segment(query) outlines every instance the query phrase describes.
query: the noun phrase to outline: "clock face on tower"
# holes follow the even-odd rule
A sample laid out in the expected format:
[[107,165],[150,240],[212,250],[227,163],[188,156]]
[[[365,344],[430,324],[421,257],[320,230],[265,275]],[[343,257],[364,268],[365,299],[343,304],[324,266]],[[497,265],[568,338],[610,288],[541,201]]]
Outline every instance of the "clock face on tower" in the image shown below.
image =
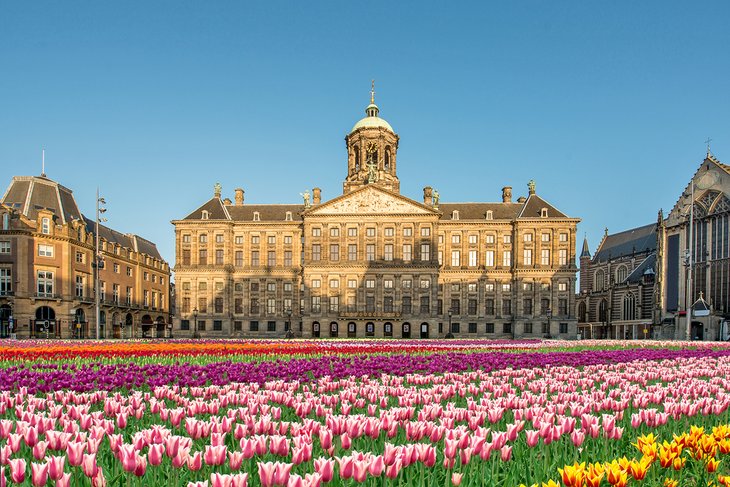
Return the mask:
[[376,151],[377,147],[375,143],[374,142],[370,142],[367,146],[367,153],[372,153]]

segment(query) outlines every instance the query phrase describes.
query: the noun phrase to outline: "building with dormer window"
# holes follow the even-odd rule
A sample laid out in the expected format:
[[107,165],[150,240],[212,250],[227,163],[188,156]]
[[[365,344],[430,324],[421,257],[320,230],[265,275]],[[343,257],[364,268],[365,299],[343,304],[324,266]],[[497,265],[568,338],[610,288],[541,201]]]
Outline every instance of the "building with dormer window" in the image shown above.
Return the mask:
[[427,185],[420,200],[402,196],[397,172],[399,136],[383,118],[371,92],[370,104],[345,139],[347,151],[346,173],[341,195],[323,201],[320,187],[302,193],[302,204],[245,204],[243,188],[234,189],[234,202],[222,196],[222,188],[217,183],[211,199],[185,217],[175,221],[177,317],[175,321],[175,336],[237,337],[265,337],[270,336],[436,338],[446,336],[504,338],[575,337],[575,248],[577,219],[569,217],[538,196],[534,182],[528,183],[528,195],[513,201],[511,186],[503,188],[500,202],[443,203],[438,191]]

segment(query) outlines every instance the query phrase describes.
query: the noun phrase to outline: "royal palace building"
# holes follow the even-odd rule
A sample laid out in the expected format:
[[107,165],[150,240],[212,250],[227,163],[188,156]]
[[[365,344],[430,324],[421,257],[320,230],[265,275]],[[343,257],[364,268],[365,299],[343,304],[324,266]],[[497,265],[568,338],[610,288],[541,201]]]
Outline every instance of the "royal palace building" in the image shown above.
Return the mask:
[[[0,337],[35,338],[96,338],[96,297],[96,221],[88,218],[80,212],[71,190],[42,175],[38,177],[14,177],[4,195],[0,207]],[[162,337],[170,334],[170,267],[161,257],[154,243],[132,234],[124,234],[99,224],[99,334],[100,338]]]
[[347,161],[342,195],[323,202],[319,187],[303,194],[302,204],[251,204],[244,202],[244,189],[235,189],[233,201],[222,197],[222,187],[216,183],[212,199],[182,219],[175,220],[177,313],[174,336],[237,337],[360,337],[439,338],[450,333],[459,337],[524,338],[549,336],[567,338],[576,337],[575,298],[575,247],[577,218],[570,218],[537,195],[534,182],[528,183],[528,194],[513,201],[511,187],[503,187],[500,203],[443,203],[437,191],[426,186],[419,201],[401,195],[397,173],[399,136],[380,115],[372,97],[364,118],[357,122],[346,137]]

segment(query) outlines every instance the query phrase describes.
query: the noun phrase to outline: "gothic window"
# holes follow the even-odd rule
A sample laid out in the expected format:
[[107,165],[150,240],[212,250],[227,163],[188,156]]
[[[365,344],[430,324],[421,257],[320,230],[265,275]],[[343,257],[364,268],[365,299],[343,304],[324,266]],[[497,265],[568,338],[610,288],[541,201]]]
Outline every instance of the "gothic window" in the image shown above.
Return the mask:
[[602,300],[599,304],[598,311],[598,321],[603,322],[607,322],[607,304],[606,300]]
[[578,321],[581,322],[586,322],[586,306],[585,302],[580,302],[578,308]]
[[602,291],[604,288],[605,275],[603,270],[600,270],[596,272],[595,276],[594,287],[594,291]]
[[617,269],[616,278],[616,282],[618,283],[622,283],[626,280],[627,276],[627,270],[626,266],[621,266]]
[[624,296],[623,301],[623,320],[636,320],[636,301],[635,296],[631,293],[629,293]]

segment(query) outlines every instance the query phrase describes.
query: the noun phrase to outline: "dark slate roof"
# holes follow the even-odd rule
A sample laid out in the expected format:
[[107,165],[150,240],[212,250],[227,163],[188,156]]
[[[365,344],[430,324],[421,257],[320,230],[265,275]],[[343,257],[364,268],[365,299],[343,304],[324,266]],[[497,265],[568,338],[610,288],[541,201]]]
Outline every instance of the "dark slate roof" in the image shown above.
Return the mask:
[[547,208],[547,218],[568,218],[566,215],[558,210],[553,206],[540,197],[535,194],[531,194],[528,198],[524,205],[524,207],[519,215],[519,218],[540,218],[542,213],[542,208]]
[[[163,260],[155,244],[141,237],[131,234],[125,234],[112,229],[100,223],[99,228],[99,237],[107,241],[133,250],[137,252],[145,254],[158,259]],[[95,220],[87,217],[83,216],[84,221],[87,233],[95,234],[96,229]]]
[[487,211],[492,210],[494,220],[513,220],[517,217],[522,207],[521,203],[441,203],[437,209],[444,214],[439,218],[442,220],[452,220],[453,210],[459,210],[459,220],[485,220]]
[[214,197],[184,218],[184,220],[201,220],[202,214],[203,211],[207,211],[209,215],[208,219],[213,220],[230,220],[229,216],[226,211],[224,204],[219,197]]
[[56,182],[45,177],[17,176],[13,179],[2,200],[4,204],[17,210],[30,219],[36,219],[39,210],[47,210],[56,215],[59,224],[67,223],[74,219],[80,219],[81,214],[73,197],[72,191]]
[[643,275],[647,273],[654,274],[656,273],[656,253],[652,252],[649,256],[647,256],[641,264],[627,277],[626,281],[630,283],[637,283],[641,281]]
[[238,206],[232,205],[225,206],[232,220],[237,221],[253,221],[254,212],[258,212],[260,221],[285,221],[286,216],[286,212],[291,212],[292,216],[292,221],[302,221],[301,213],[304,211],[304,205],[300,204],[246,204]]
[[580,255],[581,258],[586,257],[590,258],[590,252],[587,237],[584,237],[584,243],[583,241],[582,251]]
[[637,253],[656,251],[656,224],[653,223],[648,225],[631,229],[618,233],[606,236],[601,244],[592,261],[596,262],[631,255]]

